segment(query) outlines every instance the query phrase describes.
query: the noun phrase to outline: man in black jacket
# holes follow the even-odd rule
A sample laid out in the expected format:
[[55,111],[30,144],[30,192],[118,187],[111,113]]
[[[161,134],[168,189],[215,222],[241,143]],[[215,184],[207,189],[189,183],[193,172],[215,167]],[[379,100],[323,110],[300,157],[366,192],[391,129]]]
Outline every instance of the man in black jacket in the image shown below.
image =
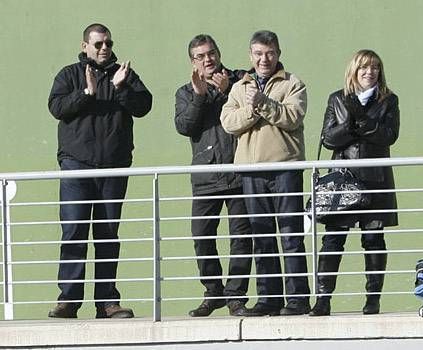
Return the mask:
[[[112,50],[113,43],[110,30],[101,24],[92,24],[83,31],[82,51],[79,55],[79,62],[63,68],[55,78],[49,98],[48,107],[53,116],[59,120],[58,131],[58,161],[62,170],[94,169],[120,167],[128,167],[132,164],[133,134],[133,117],[142,117],[150,111],[152,103],[152,96],[138,76],[130,67],[129,61],[120,65],[116,63],[117,59]],[[97,310],[96,318],[133,318],[133,310],[120,307],[119,303],[120,295],[115,285],[117,262],[112,260],[119,258],[118,222],[106,222],[120,219],[122,202],[104,203],[91,203],[98,200],[123,199],[127,189],[127,177],[104,177],[100,178],[65,178],[60,181],[60,201],[88,201],[87,204],[60,204],[60,218],[62,222],[93,219],[107,221],[92,224],[93,239],[103,241],[95,243],[95,288],[94,295]],[[81,260],[81,262],[60,263],[58,276],[61,293],[58,298],[59,304],[49,312],[48,317],[67,318],[76,318],[84,296],[84,284],[80,282],[67,282],[71,280],[83,280],[85,276],[85,262],[87,251],[87,243],[80,242],[88,239],[89,223],[62,223],[62,240],[60,260]],[[100,259],[109,259],[113,261],[101,263]],[[109,244],[103,240],[113,240]],[[70,244],[73,239],[79,242]],[[108,281],[100,283],[101,278]]]
[[[175,123],[177,131],[182,135],[190,137],[193,155],[192,164],[218,164],[233,163],[236,139],[224,131],[220,123],[220,112],[232,85],[238,79],[235,73],[224,68],[220,61],[220,52],[214,40],[208,35],[201,34],[193,38],[187,48],[193,68],[191,82],[179,88],[176,94],[176,102]],[[232,173],[194,173],[191,177],[193,195],[197,197],[215,195],[220,197],[215,199],[195,199],[192,204],[192,216],[218,216],[225,202],[229,215],[238,215],[247,214],[243,199],[230,197],[242,194],[242,185],[239,175]],[[221,278],[222,268],[218,258],[197,260],[200,276],[215,276],[216,278],[200,280],[206,289],[204,294],[205,299],[198,308],[190,311],[189,315],[193,317],[209,316],[213,311],[227,304],[230,314],[234,316],[243,316],[246,310],[245,304],[249,278],[229,278],[224,286]],[[197,256],[217,256],[216,238],[219,219],[195,219],[191,221],[192,237],[211,236],[213,239],[194,239],[194,247]],[[251,257],[229,259],[229,275],[250,275]],[[252,254],[252,238],[238,238],[231,238],[230,255]],[[248,218],[229,218],[229,230],[231,235],[251,234]]]

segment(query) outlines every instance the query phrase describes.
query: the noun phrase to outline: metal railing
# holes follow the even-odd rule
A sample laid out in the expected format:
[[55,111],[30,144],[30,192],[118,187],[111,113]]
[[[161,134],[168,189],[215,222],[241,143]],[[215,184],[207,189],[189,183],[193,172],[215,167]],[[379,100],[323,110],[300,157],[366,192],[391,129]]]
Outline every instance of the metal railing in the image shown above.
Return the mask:
[[[31,227],[35,232],[40,232],[44,226],[55,226],[58,231],[61,224],[72,221],[44,220],[27,214],[32,220],[13,220],[12,210],[31,207],[40,208],[57,207],[62,204],[95,203],[119,201],[133,205],[149,205],[151,216],[124,218],[113,220],[86,220],[78,222],[88,224],[110,222],[151,225],[150,235],[146,237],[122,238],[116,240],[122,243],[151,243],[150,255],[116,259],[121,263],[137,263],[144,262],[151,263],[151,276],[144,277],[134,276],[112,280],[121,283],[131,283],[146,282],[152,284],[152,296],[121,299],[120,300],[153,302],[153,321],[160,321],[162,317],[162,301],[202,300],[203,296],[163,296],[163,282],[200,281],[196,268],[192,270],[190,275],[178,276],[168,276],[162,273],[162,264],[168,262],[174,265],[179,262],[196,260],[191,247],[191,255],[166,255],[161,248],[164,243],[193,242],[190,235],[165,235],[161,229],[163,225],[170,223],[176,228],[181,221],[186,223],[204,218],[187,215],[163,215],[163,205],[177,203],[179,211],[179,203],[190,202],[199,197],[185,196],[161,196],[160,181],[164,176],[187,175],[194,173],[215,172],[241,172],[299,170],[310,171],[310,190],[297,194],[272,194],[272,196],[301,195],[305,199],[316,196],[313,178],[319,169],[332,168],[377,167],[390,166],[396,168],[423,167],[423,157],[412,158],[384,158],[356,160],[316,161],[269,163],[262,163],[250,165],[231,165],[177,166],[63,171],[8,173],[0,174],[1,186],[2,243],[2,276],[4,319],[14,319],[14,306],[25,304],[40,304],[55,303],[55,300],[28,300],[24,292],[24,300],[14,301],[14,291],[17,286],[55,285],[58,279],[20,279],[14,277],[14,268],[52,265],[56,267],[60,263],[69,263],[77,261],[62,261],[53,259],[37,260],[13,259],[13,248],[19,247],[33,249],[37,246],[55,245],[77,243],[110,243],[114,240],[96,240],[90,239],[82,241],[62,242],[58,239],[37,240],[19,240],[13,232],[19,228]],[[10,186],[16,182],[19,188],[21,183],[26,182],[70,178],[117,177],[121,176],[138,177],[151,177],[151,194],[145,198],[133,198],[121,200],[99,201],[60,202],[52,200],[26,201],[17,202],[8,198]],[[311,271],[304,275],[310,277],[312,288],[311,296],[317,296],[317,263],[319,255],[340,253],[319,253],[319,244],[318,237],[326,233],[319,232],[315,217],[314,207],[312,207],[310,232],[293,233],[293,235],[303,235],[309,240],[310,246],[303,255],[311,259]],[[383,230],[384,234],[415,233],[423,232],[422,219],[416,219],[416,227],[404,229]],[[252,274],[248,276],[207,276],[200,279],[248,277],[284,277],[293,275],[283,273],[275,276]],[[390,254],[423,254],[423,249],[395,249],[384,251]],[[419,184],[414,188],[396,188],[395,193],[411,193],[418,194],[423,192],[423,185]],[[369,272],[376,274],[411,274],[415,271],[411,269],[376,271]],[[412,208],[399,207],[396,211],[400,214],[423,212],[423,206]],[[222,254],[216,257],[223,259],[248,257],[257,258],[257,254],[233,256],[229,254]],[[310,213],[270,213],[266,216],[275,216],[297,215],[308,217]],[[350,271],[336,273],[340,275],[364,275],[365,271]],[[71,283],[96,283],[95,279],[86,278],[79,281],[59,281]],[[217,240],[229,240],[238,236],[226,234],[218,234]],[[205,217],[207,218],[247,217],[250,215],[222,215]],[[344,251],[342,255],[351,255],[366,254],[366,251]],[[389,294],[411,294],[410,287],[405,290],[385,293]],[[366,293],[349,291],[336,293],[336,295],[353,295]],[[394,210],[367,210],[356,213],[391,212]],[[290,256],[289,252],[260,256]],[[95,259],[88,258],[77,262],[94,263]],[[349,235],[367,233],[362,231],[349,231]],[[280,237],[288,234],[273,233],[269,236]],[[202,256],[201,259],[213,259],[217,256]],[[37,192],[37,187],[31,186],[31,193]],[[387,190],[375,190],[369,189],[369,192],[382,192]],[[210,239],[209,235],[195,239]],[[79,301],[94,302],[93,298]],[[258,194],[253,196],[269,196],[269,194]],[[112,258],[101,262],[117,261]],[[243,239],[254,235],[242,235]],[[182,263],[179,270],[184,270]],[[258,297],[250,294],[249,298]],[[240,196],[225,196],[224,198]],[[43,196],[44,192],[36,195]],[[335,273],[324,273],[330,275]]]

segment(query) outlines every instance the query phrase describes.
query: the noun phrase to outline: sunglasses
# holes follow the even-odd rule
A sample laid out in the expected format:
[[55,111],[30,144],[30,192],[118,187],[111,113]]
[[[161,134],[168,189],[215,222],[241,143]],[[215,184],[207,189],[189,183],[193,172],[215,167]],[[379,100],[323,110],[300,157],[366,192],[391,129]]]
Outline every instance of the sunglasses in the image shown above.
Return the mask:
[[98,50],[100,50],[103,46],[103,44],[105,44],[107,48],[112,48],[113,46],[113,41],[111,40],[107,40],[103,41],[98,41],[93,44],[94,47]]

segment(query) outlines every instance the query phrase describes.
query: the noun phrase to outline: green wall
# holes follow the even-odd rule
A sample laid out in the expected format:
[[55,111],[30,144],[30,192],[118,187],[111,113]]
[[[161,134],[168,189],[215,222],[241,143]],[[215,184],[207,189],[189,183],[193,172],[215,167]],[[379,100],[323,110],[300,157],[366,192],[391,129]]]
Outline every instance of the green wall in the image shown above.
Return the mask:
[[[417,0],[319,0],[268,0],[256,1],[246,0],[216,1],[186,0],[105,0],[101,1],[73,0],[0,0],[0,172],[51,170],[58,169],[55,156],[57,121],[48,113],[47,100],[54,76],[63,66],[75,62],[80,49],[82,31],[89,23],[102,22],[112,30],[116,54],[120,60],[131,60],[131,64],[154,95],[154,108],[145,118],[136,121],[134,166],[171,165],[189,164],[190,158],[190,147],[187,139],[177,134],[173,125],[174,105],[174,94],[177,88],[188,81],[191,69],[186,50],[189,40],[198,33],[210,33],[221,48],[223,64],[233,68],[249,68],[248,41],[254,30],[269,29],[278,34],[282,50],[282,60],[287,70],[295,73],[307,84],[309,103],[305,126],[307,159],[315,159],[318,137],[328,94],[342,87],[344,70],[354,52],[362,48],[370,48],[378,52],[384,61],[388,85],[399,95],[401,114],[401,132],[399,142],[391,149],[394,157],[421,156],[421,147],[418,141],[423,127],[420,80],[423,75],[421,61],[423,50],[421,16],[423,12],[423,1]],[[41,185],[25,184],[18,188],[21,200],[45,198],[54,201],[57,197],[57,183],[44,181]],[[397,182],[399,187],[416,187],[422,171],[398,169]],[[172,189],[175,194],[189,194],[189,180],[184,178],[177,182],[170,178],[164,188]],[[33,229],[34,239],[60,236],[60,228]],[[132,182],[128,194],[129,198],[149,194],[149,186]],[[421,207],[421,200],[416,196],[399,202],[404,207]],[[402,220],[402,227],[423,227],[422,222],[414,217]],[[362,257],[353,261],[346,259],[345,265],[357,270],[362,268]],[[189,223],[168,229],[173,232],[189,234]],[[54,221],[57,217],[56,207],[39,213]],[[411,240],[390,241],[391,247],[403,247],[408,241],[410,249],[414,246]],[[45,317],[45,305],[29,316],[23,311],[23,317]],[[349,305],[349,298],[339,303],[347,310],[361,304],[361,297],[356,304]],[[123,237],[139,234],[143,229],[127,230],[123,227]],[[404,269],[413,269],[414,257],[402,262]],[[57,258],[57,246],[45,253],[52,259]],[[193,303],[189,303],[172,313],[183,314]],[[138,212],[126,207],[125,216],[135,216]],[[359,249],[359,238],[353,236],[351,246]],[[407,297],[408,309],[416,307],[412,297]],[[55,298],[57,289],[50,287],[49,299]],[[122,274],[130,277],[130,269],[122,268]],[[39,251],[35,249],[28,254],[39,258]],[[192,255],[191,242],[184,249]],[[24,218],[33,216],[34,212],[20,215]],[[56,268],[52,267],[51,278],[55,278]],[[141,251],[134,250],[130,254],[140,255]],[[405,281],[412,287],[412,277]],[[189,264],[192,274],[196,265]],[[201,293],[199,286],[195,292]]]
[[[423,10],[423,2],[416,0],[374,0],[360,1],[328,0],[264,1],[236,0],[229,1],[159,0],[84,1],[78,0],[0,0],[0,37],[1,43],[0,82],[0,172],[55,169],[56,123],[47,110],[46,103],[54,75],[65,65],[75,62],[80,49],[81,31],[91,22],[103,22],[111,28],[116,45],[115,50],[119,60],[129,60],[154,95],[154,108],[145,119],[136,121],[135,166],[186,164],[189,159],[187,140],[176,134],[173,124],[174,104],[174,91],[189,79],[190,66],[186,52],[187,43],[194,35],[204,32],[214,36],[221,49],[224,63],[230,67],[248,68],[248,40],[255,30],[267,28],[279,34],[282,51],[282,58],[287,70],[295,72],[308,86],[309,104],[305,128],[309,160],[314,157],[317,138],[327,97],[330,92],[342,87],[344,69],[352,54],[360,48],[372,48],[380,54],[385,63],[388,84],[399,95],[402,118],[401,138],[393,150],[393,156],[419,156],[418,132],[422,129],[420,79],[421,74],[422,38],[421,14]],[[167,142],[158,142],[160,136]]]

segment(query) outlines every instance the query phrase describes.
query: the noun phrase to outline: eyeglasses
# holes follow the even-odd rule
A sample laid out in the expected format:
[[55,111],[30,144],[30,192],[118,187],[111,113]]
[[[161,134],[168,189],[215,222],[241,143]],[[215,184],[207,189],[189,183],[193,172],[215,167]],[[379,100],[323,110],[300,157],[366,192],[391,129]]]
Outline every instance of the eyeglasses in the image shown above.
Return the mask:
[[213,59],[216,58],[217,54],[217,50],[213,49],[205,53],[198,54],[195,56],[193,56],[193,60],[194,59],[200,62],[205,61],[203,60],[207,57],[206,56]]
[[92,44],[97,50],[100,50],[103,46],[103,44],[105,44],[107,48],[112,48],[113,46],[113,41],[111,40],[106,40],[104,41],[98,41]]

